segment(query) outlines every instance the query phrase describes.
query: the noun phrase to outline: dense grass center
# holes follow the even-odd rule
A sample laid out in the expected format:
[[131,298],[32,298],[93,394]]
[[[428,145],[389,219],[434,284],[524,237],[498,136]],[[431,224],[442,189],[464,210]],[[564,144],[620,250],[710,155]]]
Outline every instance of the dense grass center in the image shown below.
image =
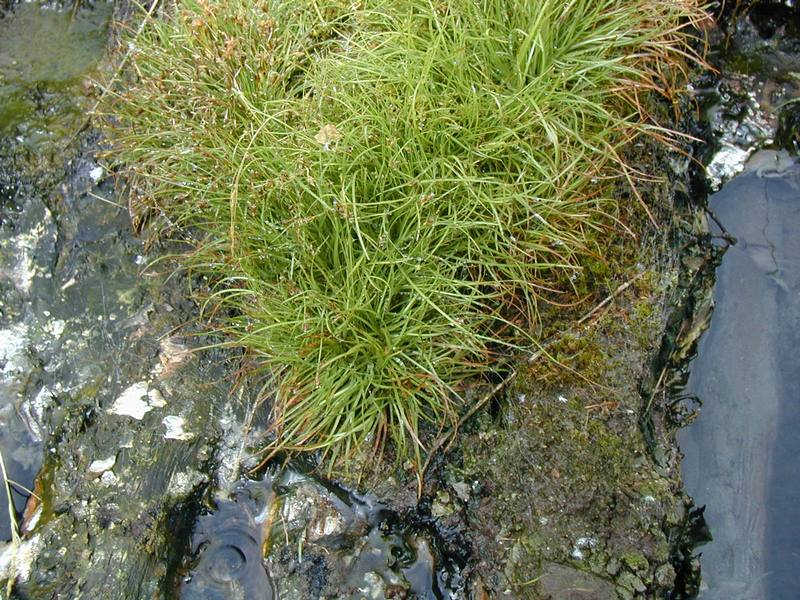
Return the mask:
[[134,83],[111,101],[112,136],[119,159],[134,174],[140,194],[182,225],[202,233],[187,262],[214,280],[212,303],[233,309],[235,316],[219,325],[275,375],[275,448],[331,451],[348,455],[361,444],[389,439],[402,457],[410,448],[419,457],[421,423],[442,427],[457,415],[465,382],[482,372],[497,353],[535,343],[530,333],[542,296],[577,268],[600,219],[615,204],[603,183],[623,172],[618,150],[634,135],[649,129],[640,112],[640,94],[660,86],[663,71],[675,68],[685,47],[679,31],[698,11],[689,0],[507,0],[459,0],[443,3],[409,0],[336,1],[180,0],[174,14],[149,24],[134,40]]

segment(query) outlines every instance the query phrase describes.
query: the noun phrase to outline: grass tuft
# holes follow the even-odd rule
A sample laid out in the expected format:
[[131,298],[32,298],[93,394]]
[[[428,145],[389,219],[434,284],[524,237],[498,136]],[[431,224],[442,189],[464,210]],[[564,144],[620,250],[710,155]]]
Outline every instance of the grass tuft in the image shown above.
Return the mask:
[[542,301],[557,297],[559,283],[578,271],[589,239],[603,234],[599,224],[616,204],[608,194],[612,180],[632,175],[619,158],[622,147],[640,133],[669,136],[644,115],[642,95],[654,90],[666,93],[690,54],[682,29],[703,15],[692,0],[455,0],[446,3],[422,0],[297,0],[179,0],[173,14],[154,21],[132,38],[132,80],[124,91],[108,94],[105,108],[118,165],[133,176],[138,194],[197,237],[186,263],[215,282],[207,304],[236,315],[218,323],[234,343],[245,347],[276,377],[274,450],[320,450],[347,457],[365,444],[391,441],[401,457],[421,454],[420,429],[426,422],[439,429],[456,421],[466,382],[484,371],[496,355],[536,344],[531,332]]

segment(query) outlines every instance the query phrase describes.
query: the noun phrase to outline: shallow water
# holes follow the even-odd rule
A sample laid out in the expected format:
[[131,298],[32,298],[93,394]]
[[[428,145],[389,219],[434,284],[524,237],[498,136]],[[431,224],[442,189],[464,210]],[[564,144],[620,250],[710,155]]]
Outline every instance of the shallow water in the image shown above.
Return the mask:
[[192,535],[191,551],[197,558],[192,570],[182,583],[180,597],[184,600],[225,600],[229,598],[240,597],[255,600],[272,600],[275,596],[273,583],[262,562],[262,548],[268,535],[267,528],[271,505],[270,500],[274,500],[269,480],[261,485],[239,486],[230,498],[217,501],[215,511],[203,515],[199,518]]
[[0,135],[13,135],[28,143],[57,138],[65,133],[65,112],[81,118],[82,109],[75,101],[75,87],[93,70],[105,50],[112,5],[107,2],[99,2],[90,10],[80,10],[73,16],[70,10],[58,9],[46,3],[26,2],[20,4],[0,19]]
[[[86,256],[108,256],[108,235],[122,224],[123,211],[100,203],[85,194],[99,183],[103,171],[97,165],[77,161],[66,166],[65,142],[81,127],[84,119],[83,78],[92,72],[104,49],[112,5],[99,3],[95,9],[78,11],[72,18],[69,12],[33,2],[21,4],[0,18],[0,444],[11,479],[21,485],[14,488],[15,508],[21,511],[42,461],[42,446],[47,436],[46,413],[55,400],[97,377],[97,353],[103,353],[107,332],[85,329],[87,318],[100,319],[103,313],[92,310],[98,302],[105,303],[106,317],[115,304],[114,292],[121,287],[130,288],[135,269],[107,282],[78,274]],[[4,491],[0,505],[0,541],[11,537]],[[49,167],[69,180],[59,181],[45,174]]]
[[[417,514],[397,514],[372,494],[360,494],[289,467],[257,481],[241,481],[228,493],[217,493],[211,503],[213,508],[203,510],[192,527],[191,542],[183,576],[178,587],[180,600],[211,600],[243,597],[252,600],[270,600],[276,598],[336,597],[357,600],[364,598],[407,597],[423,600],[444,600],[464,597],[463,557],[443,556],[444,541],[430,519]],[[305,585],[298,586],[295,575],[304,572]],[[282,576],[273,581],[269,569],[276,569]],[[295,564],[287,572],[286,563]]]
[[783,599],[796,598],[800,589],[800,437],[800,199],[800,164],[785,153],[763,151],[752,157],[744,173],[732,180],[710,199],[710,205],[725,228],[738,240],[727,250],[717,271],[714,314],[691,368],[687,392],[698,396],[704,402],[699,418],[678,435],[684,457],[683,472],[686,488],[698,505],[706,505],[705,516],[714,540],[701,548],[703,583],[700,598],[711,600]]

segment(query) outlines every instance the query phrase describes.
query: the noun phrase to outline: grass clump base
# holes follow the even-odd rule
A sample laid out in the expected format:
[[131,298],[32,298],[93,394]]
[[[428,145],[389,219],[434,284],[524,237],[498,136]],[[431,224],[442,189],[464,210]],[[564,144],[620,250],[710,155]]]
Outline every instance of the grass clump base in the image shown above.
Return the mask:
[[612,179],[632,176],[619,157],[621,147],[640,133],[666,135],[641,113],[640,94],[668,88],[689,52],[681,29],[703,15],[692,0],[562,0],[522,1],[324,0],[179,0],[176,6],[132,35],[132,82],[107,102],[114,156],[133,177],[137,195],[193,233],[197,244],[184,260],[214,283],[206,305],[229,309],[218,325],[274,375],[275,450],[321,450],[345,457],[370,443],[378,447],[390,439],[399,457],[421,455],[420,427],[426,422],[438,429],[456,421],[464,384],[483,371],[496,355],[535,345],[533,328],[541,301],[552,301],[593,248],[617,202],[608,195]]

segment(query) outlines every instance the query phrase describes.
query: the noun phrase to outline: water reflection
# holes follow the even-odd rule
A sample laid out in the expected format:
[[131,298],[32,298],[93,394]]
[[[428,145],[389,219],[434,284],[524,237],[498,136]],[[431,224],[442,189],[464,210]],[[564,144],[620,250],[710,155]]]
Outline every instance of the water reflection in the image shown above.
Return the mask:
[[[421,600],[464,598],[463,581],[458,567],[459,557],[442,555],[443,541],[428,519],[410,513],[401,515],[389,510],[374,496],[355,492],[292,469],[287,469],[259,480],[241,482],[229,493],[216,495],[212,511],[205,511],[195,523],[184,577],[178,594],[181,600],[304,598],[417,598]],[[274,582],[269,572],[273,568]]]

